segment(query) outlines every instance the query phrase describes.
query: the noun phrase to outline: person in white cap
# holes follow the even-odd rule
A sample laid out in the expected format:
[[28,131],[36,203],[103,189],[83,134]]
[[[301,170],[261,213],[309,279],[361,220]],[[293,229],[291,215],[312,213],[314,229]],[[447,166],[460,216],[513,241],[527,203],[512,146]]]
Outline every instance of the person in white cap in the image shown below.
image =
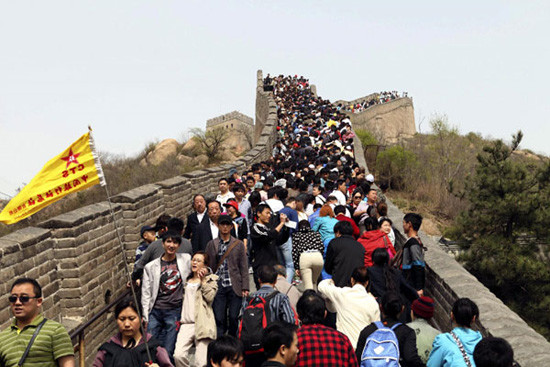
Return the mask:
[[369,174],[366,176],[366,180],[372,184],[373,182],[374,184],[374,176],[371,174]]

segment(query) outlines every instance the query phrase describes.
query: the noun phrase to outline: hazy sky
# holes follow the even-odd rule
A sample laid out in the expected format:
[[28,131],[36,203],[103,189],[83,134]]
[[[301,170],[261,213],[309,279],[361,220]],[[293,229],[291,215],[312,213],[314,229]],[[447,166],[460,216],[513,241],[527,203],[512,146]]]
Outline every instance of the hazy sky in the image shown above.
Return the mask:
[[304,75],[317,85],[319,94],[330,99],[351,99],[382,90],[406,90],[413,98],[417,122],[425,133],[431,114],[443,113],[463,132],[475,131],[487,136],[507,139],[520,128],[525,135],[522,147],[549,154],[548,89],[550,85],[550,1],[465,1],[452,3],[439,1],[195,1],[186,0],[172,1],[22,1],[0,0],[0,192],[13,195],[17,187],[31,179],[46,162],[87,131],[87,125],[92,124],[99,150],[128,156],[136,154],[150,141],[171,138],[180,139],[190,127],[204,127],[206,119],[234,110],[254,117],[256,71]]

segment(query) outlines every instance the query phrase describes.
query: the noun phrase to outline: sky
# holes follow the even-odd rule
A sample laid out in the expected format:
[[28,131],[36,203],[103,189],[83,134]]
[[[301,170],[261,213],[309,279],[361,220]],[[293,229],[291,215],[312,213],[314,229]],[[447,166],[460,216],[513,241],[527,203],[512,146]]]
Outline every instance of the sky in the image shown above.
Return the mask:
[[0,1],[0,198],[7,198],[36,174],[49,159],[60,153],[92,126],[99,151],[126,156],[136,155],[150,142],[168,138],[185,139],[191,127],[204,127],[207,119],[235,110],[254,117],[256,72],[260,68],[265,74],[296,74],[308,77],[320,95],[331,100],[356,98],[384,90],[407,91],[413,99],[417,128],[422,132],[429,132],[429,119],[437,114],[444,114],[461,133],[473,131],[488,137],[510,140],[511,135],[520,129],[525,133],[521,147],[550,155],[548,117],[550,113],[548,90],[550,86],[550,1],[464,1],[455,3],[436,1],[277,1],[177,1],[103,0],[55,1]]

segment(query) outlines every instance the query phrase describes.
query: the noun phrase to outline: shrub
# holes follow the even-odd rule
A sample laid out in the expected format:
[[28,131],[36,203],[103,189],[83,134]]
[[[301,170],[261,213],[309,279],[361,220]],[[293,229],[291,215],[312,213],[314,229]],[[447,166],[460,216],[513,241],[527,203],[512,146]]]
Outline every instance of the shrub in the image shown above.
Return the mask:
[[406,178],[414,171],[417,164],[417,158],[415,154],[401,146],[393,146],[380,153],[377,158],[376,165],[379,176],[379,180],[383,182],[387,182],[390,188],[397,189],[404,189],[406,184]]
[[370,145],[378,145],[379,143],[372,133],[366,130],[362,129],[356,129],[355,132],[364,147],[366,147]]

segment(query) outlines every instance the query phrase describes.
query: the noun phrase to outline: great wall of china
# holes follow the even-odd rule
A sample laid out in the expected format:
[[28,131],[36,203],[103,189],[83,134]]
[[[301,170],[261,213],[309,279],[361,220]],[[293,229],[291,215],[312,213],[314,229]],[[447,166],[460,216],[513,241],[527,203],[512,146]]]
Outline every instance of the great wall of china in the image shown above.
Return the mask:
[[[44,287],[44,312],[46,317],[61,321],[70,331],[105,307],[107,299],[113,299],[125,290],[124,268],[107,202],[100,202],[49,219],[34,227],[28,227],[0,238],[0,328],[8,327],[10,316],[8,297],[10,285],[17,276],[35,277]],[[139,187],[113,197],[114,209],[129,259],[132,259],[139,237],[139,229],[143,223],[153,223],[160,214],[165,213],[184,218],[191,210],[191,198],[194,193],[209,193],[217,191],[217,181],[232,168],[242,171],[251,164],[268,158],[276,138],[277,108],[272,94],[263,90],[263,73],[259,70],[257,74],[256,107],[254,132],[257,145],[233,163],[191,172],[160,182]],[[437,301],[434,321],[441,330],[447,331],[451,328],[449,315],[452,303],[459,297],[469,297],[479,305],[481,315],[476,326],[483,334],[502,337],[509,341],[514,349],[516,359],[522,367],[545,366],[550,360],[550,343],[532,329],[455,260],[441,249],[433,240],[421,233],[420,236],[428,249],[426,256],[428,272],[427,293]],[[374,106],[350,118],[354,126],[367,127],[373,116],[379,116],[378,123],[387,124],[400,119],[395,113],[411,115],[413,101],[408,98],[402,98],[385,104]],[[106,315],[86,331],[86,365],[90,364],[98,346],[109,338],[115,331],[115,323]],[[404,213],[388,201],[390,217],[399,228]],[[357,152],[362,152],[361,143],[357,138],[354,146]],[[363,155],[356,154],[359,164],[366,166]]]

